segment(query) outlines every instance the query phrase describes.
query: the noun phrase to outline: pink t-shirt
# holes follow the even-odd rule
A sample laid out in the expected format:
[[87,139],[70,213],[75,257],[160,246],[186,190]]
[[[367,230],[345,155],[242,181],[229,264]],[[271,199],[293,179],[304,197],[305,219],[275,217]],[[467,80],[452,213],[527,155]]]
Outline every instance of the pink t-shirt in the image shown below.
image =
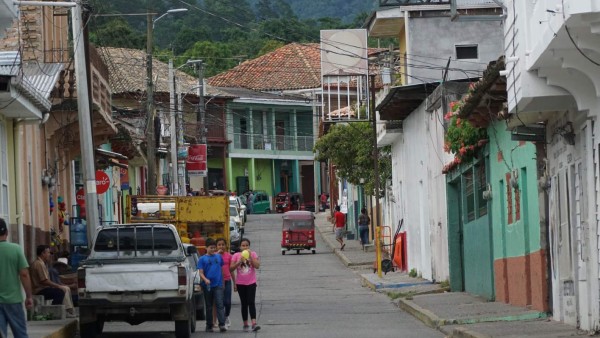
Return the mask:
[[232,256],[229,252],[225,252],[221,254],[224,264],[222,267],[222,272],[224,281],[226,281],[231,280],[230,263],[231,265]]
[[[241,285],[251,285],[257,282],[256,273],[256,269],[251,265],[247,263],[244,263],[237,267],[236,272],[236,284]],[[232,261],[234,263],[236,263],[242,259],[240,252],[233,254]],[[255,252],[251,251],[251,257],[257,260],[258,256]]]

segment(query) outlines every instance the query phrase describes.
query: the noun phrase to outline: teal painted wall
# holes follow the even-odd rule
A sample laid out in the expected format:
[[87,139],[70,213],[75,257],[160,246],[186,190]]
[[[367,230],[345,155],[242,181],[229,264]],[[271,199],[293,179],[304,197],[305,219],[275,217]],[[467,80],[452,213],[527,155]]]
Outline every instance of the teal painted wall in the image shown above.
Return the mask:
[[[539,204],[537,182],[536,149],[534,144],[530,142],[522,144],[511,140],[511,133],[506,131],[506,124],[502,122],[496,122],[487,129],[490,136],[490,179],[493,196],[491,201],[492,207],[492,218],[494,242],[494,259],[524,256],[540,250],[542,246],[539,211]],[[516,220],[515,190],[511,188],[512,202],[512,223],[508,224],[508,208],[506,174],[512,173],[515,169],[518,173],[518,179],[520,194],[520,220]],[[502,157],[498,156],[499,151],[503,152]]]
[[[478,165],[474,163],[462,165],[447,176],[448,227],[450,277],[451,290],[456,291],[464,291],[484,297],[490,300],[494,300],[495,296],[493,261],[493,242],[491,220],[491,216],[489,212],[489,203],[478,198],[477,175],[485,175],[484,180],[489,174],[489,167],[481,173],[478,169],[482,163],[488,164],[489,160],[485,157]],[[470,208],[466,192],[467,182],[466,173],[472,173],[474,195],[470,195],[473,204]],[[474,210],[474,218],[469,218],[468,214],[469,210]],[[482,153],[486,153],[485,149]]]

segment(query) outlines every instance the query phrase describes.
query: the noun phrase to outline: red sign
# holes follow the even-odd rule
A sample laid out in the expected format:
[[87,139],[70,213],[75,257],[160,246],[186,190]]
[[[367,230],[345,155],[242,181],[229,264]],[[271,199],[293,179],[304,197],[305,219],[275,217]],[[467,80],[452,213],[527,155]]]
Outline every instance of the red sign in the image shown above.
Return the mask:
[[167,187],[163,185],[159,185],[156,190],[157,190],[158,195],[166,195],[166,194],[168,190],[168,188]]
[[[128,169],[122,168],[120,168],[120,174],[121,190],[128,190],[129,188],[129,178]],[[124,164],[128,164],[128,161],[126,160],[120,160],[120,162]]]
[[110,181],[109,177],[104,171],[98,170],[97,169],[95,176],[96,182],[96,186],[97,194],[102,194],[106,192],[110,186]]
[[85,192],[83,188],[80,188],[76,193],[76,203],[81,206],[84,206],[86,202],[85,197]]
[[186,165],[186,169],[189,176],[207,176],[207,148],[206,144],[198,144],[194,145],[190,145]]

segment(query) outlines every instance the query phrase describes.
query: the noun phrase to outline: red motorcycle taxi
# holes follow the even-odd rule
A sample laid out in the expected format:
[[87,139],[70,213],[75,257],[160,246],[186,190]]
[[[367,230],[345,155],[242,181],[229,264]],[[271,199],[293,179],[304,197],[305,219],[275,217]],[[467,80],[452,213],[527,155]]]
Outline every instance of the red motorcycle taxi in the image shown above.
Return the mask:
[[311,250],[314,255],[316,252],[315,218],[312,212],[308,211],[288,211],[283,214],[281,249],[282,255],[285,255],[287,251],[294,250],[299,254],[301,250]]

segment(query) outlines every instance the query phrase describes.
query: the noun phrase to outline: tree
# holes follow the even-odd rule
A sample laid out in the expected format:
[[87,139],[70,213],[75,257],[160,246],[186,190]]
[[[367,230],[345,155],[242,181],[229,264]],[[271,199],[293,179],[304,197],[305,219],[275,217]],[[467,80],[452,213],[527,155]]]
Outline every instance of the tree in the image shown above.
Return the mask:
[[[364,186],[366,191],[374,191],[375,183],[374,176],[373,141],[373,132],[371,124],[367,122],[354,122],[346,124],[336,124],[331,127],[328,132],[316,142],[314,149],[316,155],[315,159],[322,162],[331,161],[335,164],[338,177],[345,179],[350,183],[356,185],[360,184],[360,180],[364,179]],[[379,149],[379,171],[380,187],[383,187],[385,182],[391,177],[391,147],[387,146]],[[384,189],[380,189],[380,195],[383,195]]]

